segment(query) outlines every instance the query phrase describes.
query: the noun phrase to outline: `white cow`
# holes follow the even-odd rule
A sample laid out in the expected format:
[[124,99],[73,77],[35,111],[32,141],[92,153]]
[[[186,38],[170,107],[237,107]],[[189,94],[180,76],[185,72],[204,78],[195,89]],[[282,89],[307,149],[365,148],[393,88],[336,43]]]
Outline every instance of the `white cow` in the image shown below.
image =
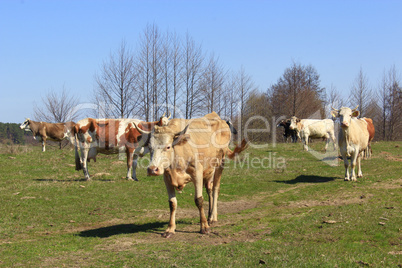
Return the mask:
[[[338,141],[341,154],[344,161],[345,169],[345,181],[357,181],[355,173],[355,166],[357,161],[358,169],[358,173],[357,177],[361,177],[363,176],[360,163],[361,158],[360,154],[367,148],[369,139],[369,133],[367,127],[367,122],[363,119],[357,119],[356,117],[360,114],[357,110],[358,106],[354,109],[351,109],[343,106],[340,110],[333,109],[331,113],[334,118],[340,118],[340,127]],[[351,160],[351,176],[349,170],[349,165],[348,156]]]
[[308,142],[309,138],[317,139],[321,138],[325,138],[326,140],[325,150],[327,150],[329,142],[329,138],[331,138],[333,142],[334,146],[334,151],[336,148],[336,144],[334,130],[334,124],[333,120],[329,119],[325,119],[321,120],[317,119],[300,119],[294,116],[290,119],[291,123],[288,129],[295,130],[298,134],[298,135],[302,140],[304,150],[308,151]]

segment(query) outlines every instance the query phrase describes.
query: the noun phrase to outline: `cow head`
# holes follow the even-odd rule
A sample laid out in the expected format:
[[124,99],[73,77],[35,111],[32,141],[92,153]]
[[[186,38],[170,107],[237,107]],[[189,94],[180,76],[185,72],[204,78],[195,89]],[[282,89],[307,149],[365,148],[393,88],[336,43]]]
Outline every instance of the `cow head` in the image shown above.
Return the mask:
[[233,125],[233,123],[229,120],[226,121],[226,122],[228,125],[232,133],[236,135],[238,133],[236,129]]
[[150,137],[148,145],[150,152],[151,157],[149,166],[147,172],[149,176],[153,176],[162,175],[165,169],[172,165],[175,157],[174,152],[174,146],[186,142],[190,135],[186,134],[189,125],[179,132],[175,132],[168,126],[161,127],[155,126],[154,130],[150,132],[142,130],[135,124],[138,131],[142,134],[150,134]]
[[300,123],[301,120],[295,116],[292,116],[290,120],[290,124],[289,129],[292,130],[298,130],[298,128],[297,124]]
[[281,126],[285,128],[285,129],[290,127],[290,121],[292,120],[288,119],[284,119],[280,121],[277,125],[277,127],[281,127]]
[[285,127],[285,120],[281,120],[277,125],[277,127],[281,127],[281,126]]
[[30,130],[29,123],[30,125],[30,120],[31,119],[27,118],[26,119],[20,126],[21,129],[25,129],[26,131]]
[[352,117],[356,117],[359,116],[360,112],[357,110],[358,106],[352,110],[351,108],[345,107],[340,108],[339,110],[332,108],[331,115],[335,118],[340,118],[340,124],[343,129],[347,129],[350,125]]

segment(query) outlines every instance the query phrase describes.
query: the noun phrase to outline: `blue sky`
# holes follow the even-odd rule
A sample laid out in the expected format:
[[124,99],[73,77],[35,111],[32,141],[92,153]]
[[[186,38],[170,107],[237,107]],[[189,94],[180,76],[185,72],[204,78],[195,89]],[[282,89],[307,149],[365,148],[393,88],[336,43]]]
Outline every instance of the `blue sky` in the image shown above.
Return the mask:
[[202,47],[205,52],[215,54],[227,70],[238,71],[242,65],[260,90],[264,91],[275,82],[293,62],[314,66],[321,77],[321,86],[328,88],[334,86],[346,98],[361,67],[367,77],[372,88],[376,90],[385,71],[394,66],[398,72],[402,72],[402,1],[342,1],[256,1],[252,0],[236,1],[175,1],[138,1],[42,0],[0,0],[0,122],[21,123],[25,117],[33,117],[33,103],[40,105],[43,97],[51,90],[61,90],[63,86],[85,103],[89,101],[94,85],[94,76],[111,52],[116,51],[123,39],[134,48],[146,26],[153,23],[163,31],[168,30],[184,36],[187,31]]

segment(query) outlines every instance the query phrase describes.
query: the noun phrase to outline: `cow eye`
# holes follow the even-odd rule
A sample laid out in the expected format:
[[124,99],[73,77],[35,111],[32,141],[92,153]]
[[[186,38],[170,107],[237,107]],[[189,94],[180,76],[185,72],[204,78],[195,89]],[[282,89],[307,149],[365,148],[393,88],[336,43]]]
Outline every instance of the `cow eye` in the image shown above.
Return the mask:
[[171,146],[169,144],[166,148],[166,150],[170,150],[171,148]]

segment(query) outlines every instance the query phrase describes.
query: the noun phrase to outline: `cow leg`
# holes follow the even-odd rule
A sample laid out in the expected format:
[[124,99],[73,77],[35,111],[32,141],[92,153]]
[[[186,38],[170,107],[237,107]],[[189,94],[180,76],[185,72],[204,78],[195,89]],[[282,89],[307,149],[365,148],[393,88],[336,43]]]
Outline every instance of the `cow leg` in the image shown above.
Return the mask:
[[344,161],[345,173],[344,181],[345,179],[345,181],[349,181],[350,180],[349,175],[349,161],[348,161],[346,152],[342,154],[342,157]]
[[363,176],[361,168],[361,154],[358,154],[357,159],[357,163],[358,173],[357,177],[360,178],[364,177]]
[[133,163],[133,157],[134,149],[126,147],[126,151],[127,165],[127,173],[126,178],[129,180],[133,180],[133,178],[131,176],[131,171]]
[[175,233],[176,225],[175,220],[177,205],[177,201],[174,188],[171,184],[170,174],[169,174],[165,172],[164,175],[164,180],[168,194],[169,199],[170,217],[168,227],[164,233],[162,235],[163,237],[168,238],[172,237]]
[[334,133],[332,133],[330,134],[331,138],[331,139],[333,143],[334,150],[336,150],[337,149],[336,140]]
[[46,143],[46,139],[44,137],[42,140],[42,152],[45,152],[46,151],[45,147]]
[[324,149],[326,153],[330,140],[329,137],[327,138],[326,139],[326,143]]
[[218,199],[220,187],[220,182],[223,170],[223,164],[217,168],[216,169],[214,174],[214,178],[212,191],[213,197],[212,211],[210,210],[208,219],[208,223],[211,225],[217,222],[218,220],[218,216],[217,209]]
[[[149,148],[147,147],[140,147],[135,150],[133,154],[132,169],[132,178],[134,181],[138,181],[138,178],[136,176],[136,171],[138,159],[139,156],[143,157],[142,156],[149,152]],[[129,176],[129,175],[130,174],[126,175]]]
[[82,165],[78,151],[78,149],[76,146],[75,151],[75,160],[76,168],[74,168],[78,171],[82,169]]
[[370,158],[372,153],[371,147],[371,143],[369,142],[367,147],[365,151],[366,153],[366,159]]
[[86,180],[91,180],[91,178],[90,178],[87,166],[87,162],[89,149],[87,148],[81,148],[81,163],[84,174]]
[[358,157],[359,153],[355,152],[353,154],[352,152],[351,159],[351,176],[350,180],[353,181],[357,181],[355,171],[356,161]]
[[203,179],[202,168],[198,168],[197,170],[196,179],[194,180],[195,190],[195,203],[199,211],[200,217],[200,233],[204,234],[209,233],[209,227],[205,214],[203,206],[203,198],[202,194],[203,188]]
[[212,193],[213,183],[212,179],[214,178],[212,178],[206,182],[205,185],[206,191],[208,195],[209,205],[208,221],[210,224],[209,219],[210,219],[213,208],[213,195]]
[[308,139],[309,137],[308,136],[304,136],[303,139],[303,146],[305,151],[308,151]]
[[134,154],[133,158],[132,167],[133,165],[132,170],[132,178],[134,181],[138,181],[138,178],[136,176],[136,172],[138,157],[140,157],[136,154]]

